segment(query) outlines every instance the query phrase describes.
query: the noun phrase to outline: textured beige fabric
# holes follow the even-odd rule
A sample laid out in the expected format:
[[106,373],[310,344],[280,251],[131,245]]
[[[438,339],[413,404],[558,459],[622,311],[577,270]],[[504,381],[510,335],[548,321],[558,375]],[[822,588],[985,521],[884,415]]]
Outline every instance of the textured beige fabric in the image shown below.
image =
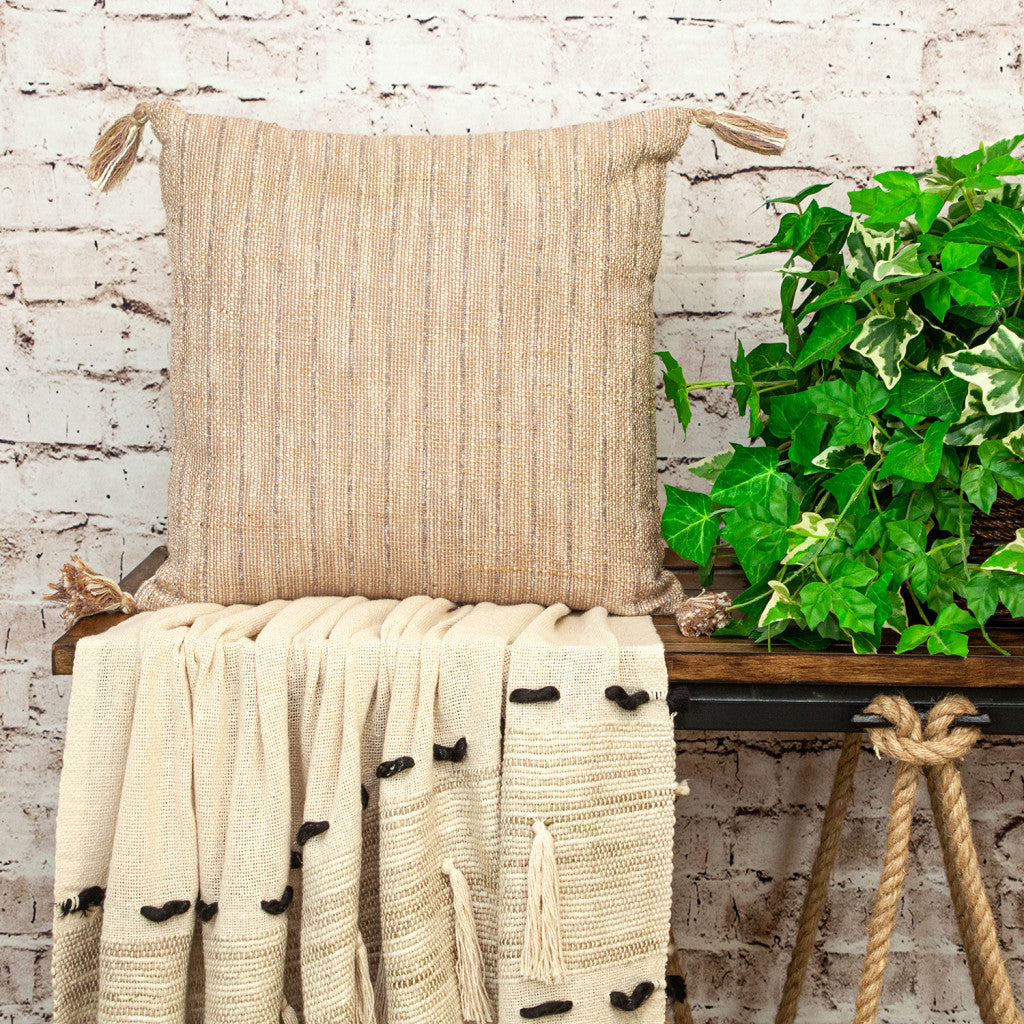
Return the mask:
[[[144,613],[81,645],[77,654],[58,822],[56,903],[98,884],[107,890],[103,907],[57,917],[53,935],[56,1022],[277,1022],[289,1006],[309,1024],[358,1020],[360,978],[375,985],[380,1024],[462,1024],[463,995],[455,933],[456,903],[442,865],[453,865],[468,883],[471,925],[482,953],[483,982],[498,1022],[521,1020],[520,1009],[551,1000],[572,999],[571,1024],[619,1021],[609,993],[662,979],[669,925],[675,759],[663,652],[650,618],[611,618],[600,608],[579,616],[562,607],[461,605],[421,596],[404,600],[312,598],[254,606],[189,605]],[[531,823],[548,820],[558,869],[566,977],[549,985],[522,979],[521,968]],[[609,685],[648,690],[652,700],[627,713],[603,696]],[[519,704],[506,699],[517,688],[550,685],[561,691],[555,703]],[[139,911],[172,899],[189,900],[188,911],[154,923]],[[661,1018],[665,1001],[657,992],[629,1019],[649,1023]],[[303,896],[281,915],[262,905],[280,898],[287,884]],[[466,755],[459,761],[436,760],[434,744],[452,747],[466,739]],[[378,765],[408,756],[413,764],[378,778]],[[198,898],[218,909],[205,923],[196,923]],[[328,823],[299,846],[302,822]]]
[[421,594],[463,602],[565,604],[629,615],[674,608],[681,594],[663,566],[656,495],[652,291],[659,258],[666,164],[687,137],[692,111],[664,107],[610,121],[549,130],[460,136],[370,137],[295,131],[252,120],[191,114],[169,101],[148,108],[162,148],[161,171],[174,289],[171,377],[175,427],[168,524],[169,559],[137,597],[145,609],[188,600],[255,601],[327,594],[401,598]]

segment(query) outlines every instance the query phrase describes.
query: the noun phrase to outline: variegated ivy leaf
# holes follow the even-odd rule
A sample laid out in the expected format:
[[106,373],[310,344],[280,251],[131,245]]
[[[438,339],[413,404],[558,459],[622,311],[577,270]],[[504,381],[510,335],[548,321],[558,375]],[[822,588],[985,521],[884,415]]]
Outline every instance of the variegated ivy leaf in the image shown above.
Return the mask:
[[867,358],[875,367],[879,377],[888,389],[892,389],[898,382],[902,373],[902,364],[910,341],[920,333],[924,324],[920,317],[908,310],[902,317],[893,317],[875,313],[864,320],[858,333],[850,344],[851,348]]
[[919,257],[918,253],[920,248],[918,242],[902,248],[892,259],[881,260],[875,264],[872,273],[873,279],[878,282],[890,280],[920,277],[929,272],[931,268],[927,261]]
[[1016,531],[1015,539],[995,551],[982,565],[982,569],[996,569],[1024,575],[1024,528]]
[[731,460],[734,450],[730,448],[714,454],[691,464],[686,467],[689,472],[696,476],[709,481],[714,482],[725,466]]
[[975,348],[963,349],[953,354],[952,372],[980,388],[985,411],[993,416],[1024,410],[1024,339],[1004,325],[1000,325],[986,341]]
[[1019,458],[1024,459],[1024,424],[1002,437],[1006,447],[1015,455]]
[[971,384],[969,389],[963,412],[959,419],[952,424],[946,438],[946,443],[955,446],[978,446],[989,438],[1003,436],[1017,428],[1020,417],[1014,414],[1005,414],[994,416],[988,414],[983,403],[982,391],[978,386]]
[[827,539],[835,524],[834,518],[825,518],[814,512],[804,512],[799,521],[788,528],[788,546],[786,554],[782,560],[782,564],[802,564],[805,559],[802,556],[818,547],[821,541]]
[[895,231],[880,232],[864,227],[861,222],[854,220],[847,236],[847,246],[849,257],[846,262],[846,271],[849,278],[859,283],[867,279],[872,279],[876,264],[891,259],[895,253],[897,241]]
[[778,580],[771,580],[766,583],[772,594],[765,606],[758,621],[758,626],[763,627],[773,622],[780,621],[794,620],[797,625],[802,626],[806,625],[799,603],[792,596],[788,588]]

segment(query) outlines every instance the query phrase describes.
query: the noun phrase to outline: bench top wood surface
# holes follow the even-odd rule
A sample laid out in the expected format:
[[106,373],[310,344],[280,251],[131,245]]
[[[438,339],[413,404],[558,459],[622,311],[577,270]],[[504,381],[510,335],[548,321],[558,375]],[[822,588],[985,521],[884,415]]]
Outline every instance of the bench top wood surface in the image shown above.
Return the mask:
[[[739,637],[684,638],[670,616],[656,616],[654,621],[664,645],[670,681],[678,683],[839,684],[852,685],[982,687],[1024,687],[1024,625],[1019,621],[989,627],[990,636],[1011,655],[1003,656],[989,646],[980,635],[971,638],[971,653],[966,659],[930,655],[922,649],[897,656],[890,641],[878,654],[856,655],[840,644],[822,651],[799,651],[781,643],[770,650]],[[52,674],[71,675],[76,644],[81,638],[101,633],[126,616],[119,614],[106,614],[79,620],[52,645]],[[122,580],[123,588],[132,594],[167,558],[166,548],[157,548]],[[717,570],[714,588],[735,595],[747,587],[739,568],[726,562]],[[668,563],[688,593],[699,592],[696,571],[672,558]]]

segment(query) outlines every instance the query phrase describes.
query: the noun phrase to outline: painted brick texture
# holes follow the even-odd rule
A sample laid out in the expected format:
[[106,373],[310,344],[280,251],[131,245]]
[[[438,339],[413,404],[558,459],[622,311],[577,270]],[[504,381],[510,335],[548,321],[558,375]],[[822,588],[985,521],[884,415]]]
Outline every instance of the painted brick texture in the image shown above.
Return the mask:
[[[76,551],[112,575],[132,566],[158,542],[164,527],[171,419],[167,383],[169,284],[153,140],[124,188],[107,198],[93,193],[81,170],[98,131],[141,99],[161,93],[199,109],[353,132],[462,132],[572,123],[673,102],[732,108],[787,124],[792,138],[785,157],[771,161],[724,146],[697,128],[669,172],[663,266],[656,287],[659,343],[676,353],[690,376],[722,377],[738,336],[748,346],[776,337],[777,280],[771,260],[734,260],[773,233],[776,214],[761,202],[819,180],[835,180],[833,202],[876,169],[923,166],[935,149],[956,151],[1021,130],[1024,93],[1020,30],[1024,0],[976,0],[970,6],[890,0],[867,5],[848,0],[595,0],[577,7],[560,0],[364,0],[0,0],[0,751],[0,1021],[48,1020],[52,853],[57,786],[69,683],[48,674],[48,646],[60,630],[59,615],[38,600],[66,556]],[[696,1020],[756,1024],[772,1020],[836,749],[820,737],[681,735],[680,770],[694,790],[679,806],[676,939],[686,952]],[[958,1024],[977,1019],[945,894],[937,841],[922,815],[880,1020]],[[849,1020],[882,846],[892,769],[865,755],[804,1014],[820,1024]],[[1016,985],[1024,994],[1024,783],[1020,744],[985,742],[965,769],[984,870]],[[660,415],[660,464],[667,480],[683,481],[687,464],[744,435],[726,395],[699,399],[687,440],[664,409]]]

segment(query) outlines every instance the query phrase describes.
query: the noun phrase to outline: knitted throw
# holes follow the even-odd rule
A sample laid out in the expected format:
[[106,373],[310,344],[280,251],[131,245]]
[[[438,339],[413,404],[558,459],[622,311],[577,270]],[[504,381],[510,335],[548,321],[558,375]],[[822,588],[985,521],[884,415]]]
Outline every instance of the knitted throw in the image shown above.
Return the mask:
[[455,1024],[554,1016],[567,1022],[660,1022],[670,906],[675,785],[673,736],[662,647],[650,620],[540,606],[460,606],[426,596],[397,600],[311,598],[254,606],[183,605],[137,615],[77,647],[57,825],[53,975],[56,1024],[144,1022]]
[[764,153],[779,152],[784,133],[748,119],[679,107],[658,108],[609,121],[552,129],[474,135],[371,137],[296,130],[250,119],[194,114],[166,101],[144,104],[112,126],[95,149],[90,171],[103,188],[127,174],[148,121],[162,145],[160,169],[173,287],[170,371],[174,434],[168,517],[168,560],[136,596],[144,610],[192,600],[253,603],[322,594],[398,598],[424,594],[460,602],[535,602],[632,615],[680,607],[679,583],[663,567],[655,477],[653,286],[660,256],[666,165],[683,143],[694,118],[731,142]]

